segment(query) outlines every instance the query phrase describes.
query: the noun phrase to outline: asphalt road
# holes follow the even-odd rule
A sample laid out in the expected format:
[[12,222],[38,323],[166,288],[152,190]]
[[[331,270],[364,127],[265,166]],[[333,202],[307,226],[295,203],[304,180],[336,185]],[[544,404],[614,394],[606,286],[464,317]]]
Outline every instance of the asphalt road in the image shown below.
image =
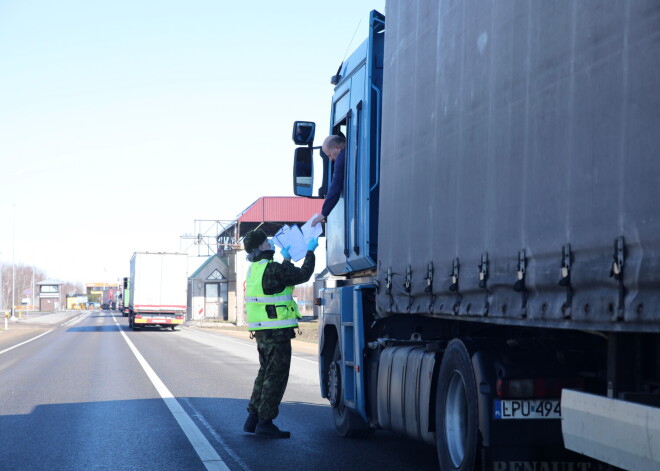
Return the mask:
[[217,331],[183,327],[182,331],[156,330],[130,331],[124,317],[115,312],[84,311],[80,314],[72,313],[38,317],[10,325],[10,332],[0,332],[0,469],[5,470],[263,470],[267,469],[324,470],[394,470],[437,469],[435,450],[424,444],[379,431],[371,438],[358,440],[342,439],[335,434],[327,401],[320,398],[316,360],[312,350],[295,348],[289,383],[276,423],[293,434],[290,440],[261,439],[242,431],[248,399],[259,365],[254,342]]

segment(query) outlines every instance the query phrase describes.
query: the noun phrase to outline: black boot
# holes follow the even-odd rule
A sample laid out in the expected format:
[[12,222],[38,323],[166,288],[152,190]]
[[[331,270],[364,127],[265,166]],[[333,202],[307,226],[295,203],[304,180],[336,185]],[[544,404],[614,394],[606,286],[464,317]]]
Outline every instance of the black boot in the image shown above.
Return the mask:
[[271,438],[290,438],[290,432],[286,431],[281,431],[276,425],[272,423],[272,420],[268,420],[260,419],[256,427],[256,435],[260,437]]
[[258,414],[255,412],[250,412],[247,419],[246,420],[243,427],[243,431],[249,433],[255,433],[255,430],[259,421]]

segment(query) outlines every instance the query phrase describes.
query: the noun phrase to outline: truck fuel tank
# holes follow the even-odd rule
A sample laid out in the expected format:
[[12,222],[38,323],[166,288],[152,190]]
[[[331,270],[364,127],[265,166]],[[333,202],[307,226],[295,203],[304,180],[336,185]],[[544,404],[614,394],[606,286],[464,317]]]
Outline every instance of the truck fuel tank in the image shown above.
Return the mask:
[[381,354],[378,375],[378,392],[377,399],[378,421],[381,427],[409,437],[418,440],[435,445],[435,433],[430,430],[430,410],[433,399],[431,395],[436,352],[427,352],[424,346],[398,346],[384,349]]

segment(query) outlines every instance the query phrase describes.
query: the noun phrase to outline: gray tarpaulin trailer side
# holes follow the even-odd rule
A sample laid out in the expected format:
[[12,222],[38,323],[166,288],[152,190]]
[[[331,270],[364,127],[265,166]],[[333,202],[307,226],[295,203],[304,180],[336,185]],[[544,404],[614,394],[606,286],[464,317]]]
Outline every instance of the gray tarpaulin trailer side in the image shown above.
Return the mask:
[[[389,2],[386,29],[379,235],[379,281],[384,287],[391,272],[392,293],[379,292],[378,307],[381,313],[425,313],[531,325],[623,331],[660,330],[660,4],[656,1],[612,2],[465,2],[439,2]],[[429,263],[434,267],[433,292],[428,291]],[[409,272],[410,289],[403,288]],[[457,280],[450,279],[457,265]]]
[[[379,315],[419,313],[439,317],[492,323],[601,331],[608,339],[608,398],[570,391],[562,399],[564,442],[570,448],[627,469],[649,469],[658,465],[657,451],[660,447],[660,413],[658,408],[636,404],[641,397],[658,406],[657,394],[651,394],[660,366],[660,159],[660,5],[657,1],[577,2],[512,2],[490,1],[438,2],[387,2],[382,127],[378,281],[383,288],[376,294]],[[622,372],[634,368],[647,370],[634,379]],[[651,375],[651,383],[640,385],[642,375]],[[645,341],[634,335],[656,334]]]

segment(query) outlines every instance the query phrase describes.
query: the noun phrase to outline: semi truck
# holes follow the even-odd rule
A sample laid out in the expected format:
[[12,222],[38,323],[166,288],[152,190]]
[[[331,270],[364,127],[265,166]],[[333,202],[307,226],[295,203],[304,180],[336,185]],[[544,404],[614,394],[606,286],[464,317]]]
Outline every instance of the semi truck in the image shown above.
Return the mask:
[[129,312],[129,325],[134,331],[147,326],[154,326],[167,327],[173,330],[184,322],[187,303],[187,254],[183,253],[145,252],[135,252],[131,259],[130,266],[130,278],[128,282],[129,296],[128,300]]
[[[343,194],[326,221],[327,267],[334,277],[319,292],[319,368],[321,395],[330,401],[335,430],[344,437],[368,436],[379,428],[435,446],[441,470],[531,470],[660,469],[660,134],[660,9],[656,1],[503,2],[496,0],[388,0],[385,16],[375,10],[370,13],[369,35],[333,76],[329,134],[346,136]],[[298,196],[323,197],[333,175],[332,163],[314,143],[316,128],[314,121],[294,122],[293,192]]]

